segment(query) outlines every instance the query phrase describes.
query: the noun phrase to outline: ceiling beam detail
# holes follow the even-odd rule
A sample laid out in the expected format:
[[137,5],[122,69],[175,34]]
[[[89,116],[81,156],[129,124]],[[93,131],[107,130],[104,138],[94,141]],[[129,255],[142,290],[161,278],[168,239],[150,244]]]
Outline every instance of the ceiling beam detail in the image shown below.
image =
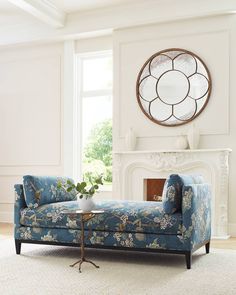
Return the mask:
[[60,28],[64,27],[65,23],[66,16],[65,12],[61,11],[47,0],[40,0],[42,1],[34,0],[7,0],[11,3],[30,14],[37,18],[41,21],[55,28]]

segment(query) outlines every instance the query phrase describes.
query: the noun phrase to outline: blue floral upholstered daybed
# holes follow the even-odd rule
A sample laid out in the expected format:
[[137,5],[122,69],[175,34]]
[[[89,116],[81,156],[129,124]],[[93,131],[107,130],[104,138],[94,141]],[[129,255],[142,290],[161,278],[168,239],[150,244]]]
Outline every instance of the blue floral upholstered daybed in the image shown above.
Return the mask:
[[[86,223],[85,245],[88,247],[163,252],[181,254],[185,255],[187,268],[191,268],[192,252],[205,245],[207,254],[209,251],[211,231],[210,218],[210,211],[211,197],[209,185],[204,182],[201,176],[180,175],[172,174],[167,178],[164,188],[162,202],[106,201],[96,202],[96,209],[104,209],[105,213],[97,216]],[[80,236],[80,219],[72,215],[65,214],[65,210],[78,209],[79,205],[74,194],[58,190],[57,185],[58,180],[66,181],[58,177],[42,177],[29,175],[23,177],[23,184],[15,184],[16,199],[15,204],[15,239],[16,253],[20,254],[22,243],[33,243],[57,245],[79,246]]]

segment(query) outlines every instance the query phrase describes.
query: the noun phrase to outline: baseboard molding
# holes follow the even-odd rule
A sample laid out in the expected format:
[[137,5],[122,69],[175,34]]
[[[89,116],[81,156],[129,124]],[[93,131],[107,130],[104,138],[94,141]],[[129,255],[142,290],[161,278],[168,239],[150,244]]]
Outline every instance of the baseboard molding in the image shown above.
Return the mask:
[[230,238],[232,236],[230,235],[225,235],[223,236],[211,236],[211,240],[226,240]]
[[236,237],[236,223],[229,223],[228,227],[229,235],[232,237]]
[[0,222],[5,223],[13,223],[14,221],[14,216],[12,212],[8,211],[9,212],[5,211],[0,211]]

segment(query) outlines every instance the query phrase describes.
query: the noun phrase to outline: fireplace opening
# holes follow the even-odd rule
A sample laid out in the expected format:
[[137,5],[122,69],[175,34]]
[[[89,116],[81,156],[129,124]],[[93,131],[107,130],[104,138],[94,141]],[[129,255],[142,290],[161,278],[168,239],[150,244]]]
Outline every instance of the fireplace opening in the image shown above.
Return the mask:
[[161,202],[162,200],[162,194],[164,186],[166,179],[160,178],[156,179],[152,178],[147,178],[149,179],[144,179],[144,200],[149,201],[154,201]]

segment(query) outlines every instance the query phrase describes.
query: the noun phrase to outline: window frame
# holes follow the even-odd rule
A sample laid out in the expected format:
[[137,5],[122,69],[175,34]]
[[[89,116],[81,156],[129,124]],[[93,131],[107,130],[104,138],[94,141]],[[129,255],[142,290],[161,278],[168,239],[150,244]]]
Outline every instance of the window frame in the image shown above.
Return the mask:
[[[82,156],[83,148],[83,131],[82,133],[83,127],[83,116],[82,112],[83,108],[83,98],[90,97],[111,96],[113,101],[113,84],[111,89],[88,90],[84,91],[83,88],[84,77],[83,76],[83,61],[87,59],[88,60],[102,58],[109,56],[113,59],[113,53],[111,49],[107,50],[95,51],[92,52],[76,53],[75,58],[75,73],[76,81],[75,85],[76,99],[76,107],[77,111],[75,127],[77,140],[75,142],[75,149],[77,152],[76,166],[77,166],[75,170],[77,175],[75,177],[78,179],[82,179],[82,164],[83,160]],[[102,187],[100,191],[112,191],[112,184],[111,187]],[[112,115],[113,117],[113,110]]]

